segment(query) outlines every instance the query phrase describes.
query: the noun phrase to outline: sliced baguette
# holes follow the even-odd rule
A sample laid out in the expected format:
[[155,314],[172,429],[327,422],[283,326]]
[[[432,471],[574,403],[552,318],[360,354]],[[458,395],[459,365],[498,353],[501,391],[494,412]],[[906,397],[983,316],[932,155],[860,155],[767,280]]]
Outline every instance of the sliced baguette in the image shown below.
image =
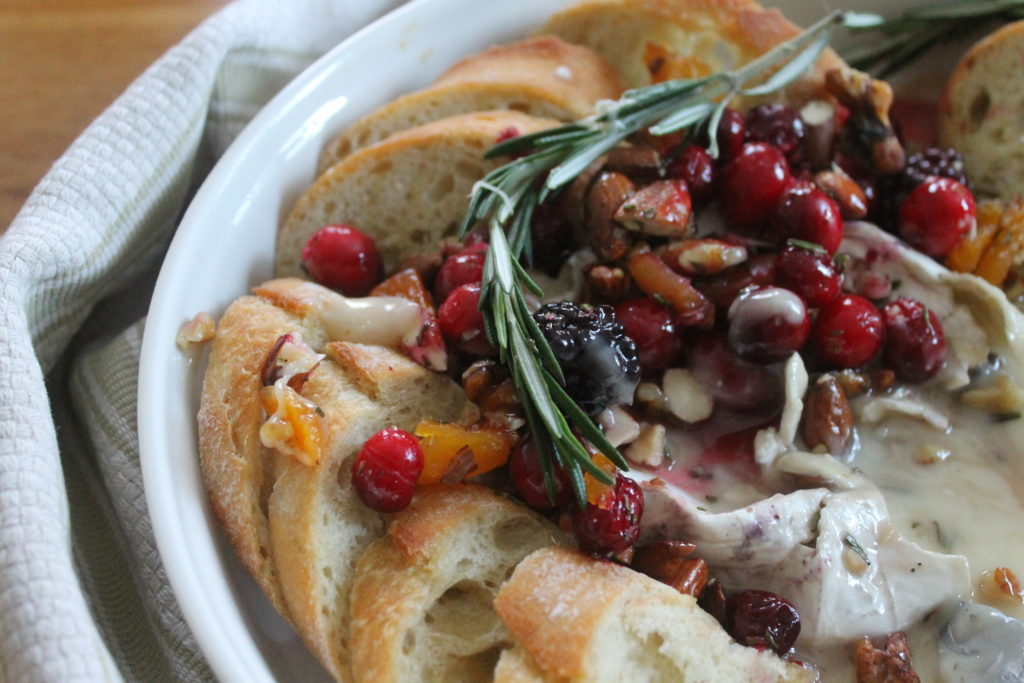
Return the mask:
[[408,509],[397,515],[386,536],[368,548],[358,562],[352,592],[351,651],[355,681],[491,681],[500,649],[509,646],[509,634],[493,609],[494,595],[519,561],[535,549],[568,541],[550,521],[482,486],[437,486],[422,489]]
[[1019,69],[1024,59],[1024,21],[1018,21],[1002,27],[973,46],[961,59],[950,77],[940,101],[940,134],[943,143],[960,151],[963,156],[967,174],[977,191],[1010,200],[1024,197],[1024,146],[1020,143],[1024,134],[1024,120],[1021,103],[1024,98],[1024,82]]
[[[796,35],[801,30],[775,9],[767,10],[752,0],[587,0],[556,14],[536,32],[557,35],[570,42],[589,47],[617,68],[626,88],[648,86],[655,80],[683,77],[693,78],[736,67],[751,60],[778,44]],[[825,50],[815,67],[787,89],[786,95],[794,105],[822,96],[825,71],[846,66],[832,50]],[[652,72],[660,77],[652,78]]]
[[[206,372],[199,416],[201,469],[212,507],[241,560],[276,607],[291,622],[328,671],[339,681],[351,680],[347,647],[348,599],[353,567],[362,550],[384,533],[385,519],[359,503],[350,485],[348,462],[366,438],[387,425],[410,429],[423,417],[454,422],[465,420],[476,412],[459,386],[445,376],[424,369],[399,352],[383,347],[330,341],[319,318],[314,294],[323,288],[291,279],[268,282],[232,304],[222,318]],[[258,434],[265,418],[259,398],[263,363],[279,335],[298,332],[315,351],[329,354],[310,375],[301,393],[323,411],[324,456],[316,467],[264,447]]]
[[560,681],[616,682],[621,681],[714,681],[718,683],[753,683],[814,681],[812,672],[768,653],[739,645],[731,639],[714,618],[697,606],[695,599],[623,566],[590,558],[567,548],[540,549],[522,561],[498,593],[494,607],[514,637],[518,647],[503,654],[496,670],[495,682]]
[[455,115],[480,111],[505,109],[519,111],[533,116],[572,121],[592,113],[597,100],[618,98],[622,88],[615,69],[591,51],[553,36],[544,36],[492,47],[459,62],[447,70],[430,87],[401,97],[361,118],[345,130],[322,151],[317,172],[322,173],[353,151],[380,141],[397,132]]
[[472,185],[503,161],[484,159],[483,154],[507,128],[526,133],[558,125],[558,121],[536,118],[510,110],[472,113],[444,119],[396,134],[381,142],[353,153],[327,171],[300,197],[278,233],[275,258],[275,273],[280,277],[300,276],[301,248],[315,231],[328,224],[343,223],[357,227],[375,238],[387,270],[392,269],[402,255],[436,248],[440,239],[455,232],[465,213]]

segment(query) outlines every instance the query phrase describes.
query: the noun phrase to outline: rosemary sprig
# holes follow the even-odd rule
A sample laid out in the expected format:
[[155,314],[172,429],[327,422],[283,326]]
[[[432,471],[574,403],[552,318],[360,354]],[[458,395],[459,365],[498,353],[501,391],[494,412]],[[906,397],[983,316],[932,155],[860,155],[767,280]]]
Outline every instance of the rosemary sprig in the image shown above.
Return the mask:
[[[623,471],[629,469],[625,460],[589,417],[565,391],[563,374],[545,337],[531,315],[523,289],[541,297],[543,293],[520,263],[520,258],[531,259],[530,226],[535,207],[576,178],[589,165],[631,135],[646,128],[655,135],[704,126],[713,131],[730,100],[737,95],[759,96],[782,90],[815,63],[846,15],[835,11],[795,37],[736,70],[697,79],[677,80],[628,91],[618,101],[601,103],[598,113],[578,122],[505,141],[487,152],[489,158],[521,155],[489,174],[475,186],[460,234],[464,235],[480,222],[489,222],[490,245],[484,266],[480,304],[489,340],[498,348],[500,361],[510,369],[530,430],[539,447],[547,492],[553,501],[555,490],[553,464],[566,469],[579,505],[586,503],[584,471],[605,484],[613,484],[611,476],[595,464],[574,429]],[[714,135],[710,135],[712,156],[717,156]]]
[[872,13],[850,13],[845,24],[854,33],[872,33],[873,35],[841,51],[843,58],[853,67],[872,72],[881,77],[893,73],[918,56],[933,44],[973,30],[992,20],[1010,21],[1024,18],[1024,0],[953,0],[946,2],[929,4],[913,8],[891,19]]

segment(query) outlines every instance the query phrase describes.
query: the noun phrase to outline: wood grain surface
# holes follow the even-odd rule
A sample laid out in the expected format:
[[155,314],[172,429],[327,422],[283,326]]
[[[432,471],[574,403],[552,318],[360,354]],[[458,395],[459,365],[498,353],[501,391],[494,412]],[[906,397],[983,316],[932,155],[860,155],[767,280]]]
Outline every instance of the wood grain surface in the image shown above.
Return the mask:
[[36,183],[73,140],[151,63],[211,13],[227,4],[229,0],[0,0],[0,169],[0,232],[6,229]]

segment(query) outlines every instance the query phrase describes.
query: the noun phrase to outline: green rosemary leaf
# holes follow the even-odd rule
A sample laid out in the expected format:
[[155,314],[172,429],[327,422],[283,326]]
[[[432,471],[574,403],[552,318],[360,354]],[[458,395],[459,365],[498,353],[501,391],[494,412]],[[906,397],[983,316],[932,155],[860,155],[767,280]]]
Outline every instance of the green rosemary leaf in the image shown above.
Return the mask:
[[707,150],[712,159],[717,159],[720,154],[717,131],[722,117],[732,98],[731,93],[720,101],[718,106],[709,118],[706,129],[707,128],[709,144]]
[[606,437],[590,418],[567,393],[561,385],[552,379],[548,384],[552,397],[569,419],[593,445],[621,469],[625,471],[629,470],[628,464],[616,448],[608,441]]
[[742,94],[749,96],[759,96],[775,92],[785,87],[794,81],[816,62],[829,42],[830,34],[824,34],[806,48],[762,84],[754,87],[741,90]]
[[665,135],[687,127],[705,119],[718,107],[714,102],[701,101],[678,110],[650,128],[650,132],[655,136]]
[[917,19],[927,19],[931,20],[942,19],[956,19],[969,18],[994,14],[1008,10],[1018,9],[1024,6],[1024,0],[974,0],[967,2],[957,0],[953,2],[938,3],[931,5],[925,5],[909,10],[905,14]]
[[559,385],[564,384],[565,380],[563,372],[555,357],[551,347],[536,321],[527,309],[524,297],[518,296],[516,300],[518,318],[523,322],[529,336],[537,349],[541,364],[554,378]]
[[577,144],[573,146],[573,152],[563,161],[552,169],[545,183],[545,187],[551,191],[556,190],[572,181],[592,163],[621,142],[634,131],[626,130],[619,130],[586,146]]
[[543,297],[544,294],[542,289],[529,274],[518,260],[513,261],[514,270],[521,285],[538,297]]
[[[556,502],[557,487],[552,463],[556,457],[549,439],[535,438],[533,443],[540,453],[540,461],[546,495],[553,506]],[[524,414],[530,433],[536,435],[541,433],[542,426],[537,417],[534,406],[529,402],[523,402]]]

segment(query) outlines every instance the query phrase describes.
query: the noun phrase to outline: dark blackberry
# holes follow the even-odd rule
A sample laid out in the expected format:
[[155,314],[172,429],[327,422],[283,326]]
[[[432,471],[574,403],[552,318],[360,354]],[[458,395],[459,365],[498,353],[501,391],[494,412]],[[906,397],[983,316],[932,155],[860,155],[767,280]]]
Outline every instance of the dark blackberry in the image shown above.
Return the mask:
[[640,367],[636,345],[626,334],[610,306],[583,307],[571,302],[563,301],[544,305],[535,313],[534,317],[558,360],[566,379],[566,391],[587,413],[593,415],[610,405],[631,402],[640,377]]
[[801,166],[804,160],[804,143],[806,135],[805,124],[798,111],[781,104],[768,104],[757,106],[749,111],[746,118],[746,138],[751,141],[768,143],[778,148],[786,157],[792,169]]
[[907,160],[903,173],[905,188],[908,192],[922,183],[930,176],[939,176],[953,179],[966,187],[970,188],[965,172],[963,158],[954,148],[942,149],[933,147],[912,155]]

